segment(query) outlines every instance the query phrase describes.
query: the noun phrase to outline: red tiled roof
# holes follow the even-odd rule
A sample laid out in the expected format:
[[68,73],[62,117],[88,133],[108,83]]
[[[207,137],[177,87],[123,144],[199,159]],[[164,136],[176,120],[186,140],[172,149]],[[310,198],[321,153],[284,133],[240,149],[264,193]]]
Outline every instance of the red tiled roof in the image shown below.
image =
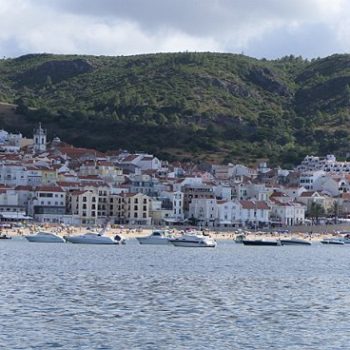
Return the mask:
[[38,192],[65,192],[65,191],[62,187],[56,186],[48,186],[42,185],[44,186],[38,186],[34,189]]
[[15,190],[18,191],[32,191],[33,187],[29,185],[19,185],[15,187]]
[[243,200],[239,201],[242,207],[242,208],[247,209],[254,209],[255,207],[255,206],[254,202],[247,200]]
[[273,192],[270,197],[270,198],[273,197],[271,198],[276,197],[288,197],[285,193],[277,191],[275,192]]
[[152,156],[145,156],[140,160],[143,161],[151,161],[155,158]]
[[301,197],[313,197],[311,196],[317,192],[314,191],[304,191],[306,192],[302,192],[300,196]]
[[98,151],[92,149],[80,148],[76,148],[72,146],[68,146],[66,145],[61,147],[58,147],[58,148],[60,152],[67,155],[72,158],[77,158],[81,157],[85,155],[91,155],[91,154],[100,156],[104,156],[104,154]]
[[80,183],[78,182],[61,181],[58,181],[57,184],[58,186],[63,187],[80,187]]
[[124,162],[130,162],[134,160],[140,156],[138,155],[131,154],[129,155],[122,160]]
[[83,194],[90,191],[85,190],[76,190],[69,193],[72,195],[79,195]]
[[264,201],[257,201],[255,202],[256,204],[256,208],[258,209],[265,210],[269,210],[270,208],[266,202]]

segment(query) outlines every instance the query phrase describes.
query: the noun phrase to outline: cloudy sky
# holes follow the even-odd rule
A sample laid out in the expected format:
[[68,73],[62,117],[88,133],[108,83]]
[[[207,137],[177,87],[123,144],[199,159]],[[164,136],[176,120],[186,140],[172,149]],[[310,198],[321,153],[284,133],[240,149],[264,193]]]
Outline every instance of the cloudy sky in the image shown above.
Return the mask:
[[0,0],[0,56],[13,57],[28,53],[50,52],[55,53],[72,53],[102,55],[124,55],[142,53],[180,51],[212,51],[242,53],[256,57],[274,58],[292,54],[310,58],[321,57],[338,52],[350,52],[350,0]]

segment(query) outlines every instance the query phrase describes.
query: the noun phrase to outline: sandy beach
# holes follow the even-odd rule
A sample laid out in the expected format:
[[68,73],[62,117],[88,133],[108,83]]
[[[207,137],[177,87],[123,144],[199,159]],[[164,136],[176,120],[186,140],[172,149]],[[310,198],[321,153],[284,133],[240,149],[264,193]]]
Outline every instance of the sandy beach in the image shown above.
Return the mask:
[[[336,237],[341,235],[338,232],[350,231],[350,225],[333,225],[323,226],[309,226],[288,228],[291,230],[287,233],[282,233],[272,230],[268,232],[259,231],[239,230],[220,230],[206,229],[202,232],[218,240],[230,240],[235,239],[238,234],[243,234],[249,239],[274,238],[276,239],[292,237],[296,237],[313,241],[319,241],[327,237]],[[47,224],[48,225],[33,225],[25,227],[2,228],[0,233],[11,237],[28,235],[40,231],[46,231],[55,233],[61,236],[68,235],[77,235],[82,234],[88,231],[94,231],[98,232],[102,228],[95,228],[89,229],[85,227],[78,227]],[[146,236],[156,229],[163,229],[168,230],[175,235],[179,235],[187,228],[183,227],[171,228],[160,227],[142,228],[130,228],[122,226],[114,226],[107,230],[105,234],[109,236],[115,236],[117,233],[127,239],[132,238]]]

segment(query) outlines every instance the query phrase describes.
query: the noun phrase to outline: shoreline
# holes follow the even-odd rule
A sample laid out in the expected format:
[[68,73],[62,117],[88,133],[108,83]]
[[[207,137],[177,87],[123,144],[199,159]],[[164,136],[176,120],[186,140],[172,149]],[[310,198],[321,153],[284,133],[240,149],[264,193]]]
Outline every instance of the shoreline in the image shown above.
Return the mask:
[[[329,225],[327,226],[316,226],[294,227],[290,228],[290,232],[286,233],[280,233],[272,230],[267,232],[265,231],[235,230],[214,230],[205,229],[205,233],[211,237],[220,240],[234,240],[237,235],[244,234],[247,239],[260,239],[264,238],[279,239],[286,239],[292,237],[313,241],[320,241],[325,238],[334,237],[341,237],[340,234],[335,233],[335,231],[350,231],[350,225]],[[88,230],[86,227],[64,227],[60,225],[54,225],[34,225],[29,227],[13,228],[2,228],[0,232],[1,235],[6,235],[10,237],[21,237],[32,234],[40,230],[54,233],[60,236],[69,235],[77,235],[82,234],[88,231],[100,231],[100,228]],[[108,236],[120,235],[127,239],[139,237],[144,237],[150,235],[152,231],[157,229],[162,230],[168,230],[175,235],[179,235],[184,229],[176,228],[172,229],[160,227],[161,228],[131,228],[120,227],[108,229],[105,234]],[[193,229],[201,232],[201,230]]]

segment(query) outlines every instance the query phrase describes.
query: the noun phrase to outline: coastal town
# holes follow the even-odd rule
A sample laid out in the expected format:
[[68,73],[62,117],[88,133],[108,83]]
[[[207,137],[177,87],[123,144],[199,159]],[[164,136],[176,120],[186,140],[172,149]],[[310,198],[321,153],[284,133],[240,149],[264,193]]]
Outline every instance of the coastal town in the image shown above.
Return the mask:
[[204,228],[231,229],[236,228],[259,229],[286,227],[346,221],[350,211],[350,162],[338,162],[333,154],[325,157],[308,156],[294,169],[269,168],[266,160],[262,160],[254,167],[238,164],[185,164],[162,161],[153,155],[142,152],[131,153],[121,150],[102,153],[95,150],[74,147],[65,143],[58,138],[47,140],[47,131],[40,124],[33,132],[33,138],[29,139],[4,130],[0,131],[0,222],[28,222],[62,224],[74,226],[101,226],[107,219],[111,224],[149,227],[160,225],[189,225]]

